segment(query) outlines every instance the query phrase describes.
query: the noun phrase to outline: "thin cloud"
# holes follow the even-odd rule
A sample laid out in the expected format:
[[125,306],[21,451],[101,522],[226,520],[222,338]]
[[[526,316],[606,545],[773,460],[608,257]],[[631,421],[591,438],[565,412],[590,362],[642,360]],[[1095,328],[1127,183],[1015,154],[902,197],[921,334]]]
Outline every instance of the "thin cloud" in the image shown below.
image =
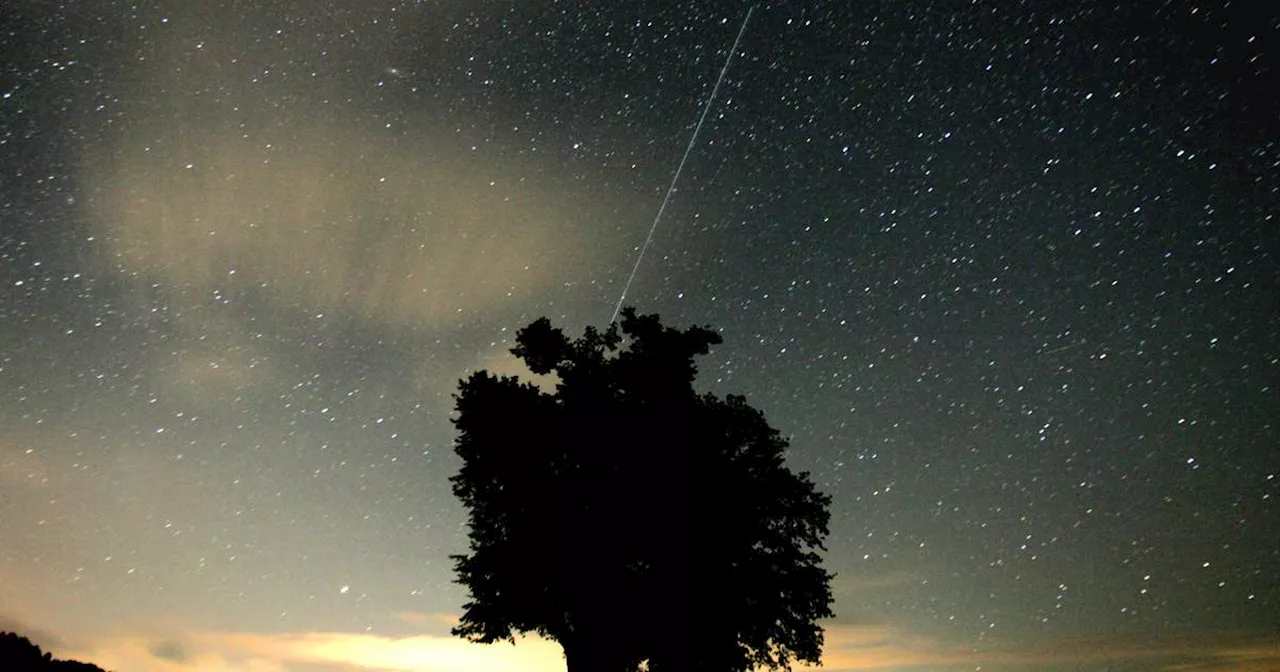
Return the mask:
[[201,632],[180,637],[156,638],[126,636],[96,639],[84,647],[56,649],[55,656],[90,662],[116,672],[286,672],[304,666],[315,665],[351,672],[459,672],[477,670],[496,672],[563,672],[564,664],[560,647],[552,642],[531,638],[518,639],[519,644],[479,645],[445,635],[426,635],[400,638],[360,633],[323,632],[280,634]]
[[[64,642],[50,631],[31,627],[23,620],[4,613],[0,613],[0,632],[11,632],[25,637],[42,648],[47,649],[64,646]],[[6,577],[0,572],[0,585],[6,585]]]
[[256,660],[275,661],[282,663],[315,663],[344,666],[350,669],[363,669],[393,672],[461,672],[481,669],[493,672],[557,672],[565,668],[559,644],[534,637],[520,638],[515,646],[507,644],[481,645],[446,635],[425,635],[399,638],[368,634],[327,632],[282,635],[236,634],[206,634],[199,638],[204,646],[222,651],[232,657],[238,655]]
[[[161,637],[130,635],[97,639],[73,650],[63,647],[53,649],[56,656],[92,662],[110,670],[136,672],[283,672],[312,668],[346,672],[564,672],[565,664],[560,644],[537,637],[519,637],[516,644],[477,645],[446,634],[456,617],[439,613],[407,612],[396,614],[401,622],[428,633],[402,637],[366,633],[310,632],[276,634],[206,631]],[[1106,665],[1153,672],[1262,672],[1280,669],[1280,642],[1276,638],[1208,634],[1154,641],[1135,637],[1054,638],[1026,644],[977,649],[970,643],[945,641],[887,623],[828,626],[823,664],[813,669],[835,672],[878,670],[1029,670],[1070,668],[1093,669]],[[0,625],[22,623],[0,617]],[[47,640],[57,640],[52,634],[42,633]]]
[[[54,652],[56,656],[92,663],[106,670],[117,672],[290,672],[286,660],[231,650],[221,652],[217,648],[192,644],[196,639],[188,639],[180,643],[173,640],[157,641],[139,635],[97,639],[87,646],[75,649]],[[156,647],[180,647],[182,655],[177,657],[161,655],[167,651],[156,651]]]
[[1129,637],[1057,638],[1021,645],[975,649],[972,645],[947,642],[884,624],[827,627],[823,665],[819,669],[835,672],[850,672],[863,670],[964,669],[1040,669],[1050,666],[1076,665],[1126,664],[1135,669],[1189,672],[1224,672],[1228,670],[1258,672],[1280,670],[1280,643],[1275,637],[1258,640],[1245,640],[1227,635],[1173,638],[1159,642]]
[[428,634],[444,634],[460,623],[460,618],[454,614],[418,612],[400,612],[394,615],[401,622],[423,631]]

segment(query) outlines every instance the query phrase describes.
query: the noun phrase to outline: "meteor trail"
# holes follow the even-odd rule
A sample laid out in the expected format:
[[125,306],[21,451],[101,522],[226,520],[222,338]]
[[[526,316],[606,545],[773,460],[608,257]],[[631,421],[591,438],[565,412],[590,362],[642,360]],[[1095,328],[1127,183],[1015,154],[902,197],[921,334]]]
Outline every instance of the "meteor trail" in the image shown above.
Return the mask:
[[668,189],[646,237],[616,305],[609,322],[615,322],[647,248],[651,242],[660,220],[673,194],[680,175],[689,156],[729,67],[755,7],[753,4],[748,10],[717,79],[712,92],[706,103],[693,133],[675,172]]

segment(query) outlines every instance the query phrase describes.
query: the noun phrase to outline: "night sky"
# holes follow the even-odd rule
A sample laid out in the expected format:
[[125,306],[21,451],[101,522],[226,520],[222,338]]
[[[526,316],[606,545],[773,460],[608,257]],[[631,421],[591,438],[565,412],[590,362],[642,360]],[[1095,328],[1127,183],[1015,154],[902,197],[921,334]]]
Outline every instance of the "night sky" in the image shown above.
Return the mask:
[[[126,672],[564,670],[559,646],[536,640],[484,648],[447,635],[466,598],[446,556],[466,550],[465,514],[446,481],[458,468],[450,419],[457,380],[476,368],[514,374],[513,333],[544,314],[572,334],[607,323],[750,5],[738,2],[10,0],[0,4],[0,629],[26,633],[48,650]],[[834,498],[827,567],[838,574],[825,658],[827,670],[1280,670],[1280,640],[1280,16],[1264,2],[763,2],[756,7],[626,299],[672,326],[712,325],[726,341],[700,362],[700,390],[744,394],[791,442],[789,461]]]

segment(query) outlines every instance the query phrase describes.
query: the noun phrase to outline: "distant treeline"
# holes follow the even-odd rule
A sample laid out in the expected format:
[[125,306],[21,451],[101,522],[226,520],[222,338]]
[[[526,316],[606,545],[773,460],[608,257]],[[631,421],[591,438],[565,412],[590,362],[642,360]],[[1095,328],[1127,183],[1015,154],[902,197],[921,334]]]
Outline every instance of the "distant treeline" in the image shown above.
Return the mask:
[[53,659],[51,654],[44,652],[27,638],[11,632],[0,632],[0,668],[8,672],[106,672],[97,666],[77,661]]

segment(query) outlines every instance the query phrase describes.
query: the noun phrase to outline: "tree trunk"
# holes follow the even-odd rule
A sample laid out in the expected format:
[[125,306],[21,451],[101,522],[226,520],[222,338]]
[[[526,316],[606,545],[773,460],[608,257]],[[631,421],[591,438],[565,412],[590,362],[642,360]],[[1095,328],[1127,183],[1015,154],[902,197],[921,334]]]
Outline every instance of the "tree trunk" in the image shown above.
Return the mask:
[[609,646],[583,642],[572,646],[568,645],[564,646],[566,660],[567,672],[633,672],[625,669],[625,662],[609,651]]

